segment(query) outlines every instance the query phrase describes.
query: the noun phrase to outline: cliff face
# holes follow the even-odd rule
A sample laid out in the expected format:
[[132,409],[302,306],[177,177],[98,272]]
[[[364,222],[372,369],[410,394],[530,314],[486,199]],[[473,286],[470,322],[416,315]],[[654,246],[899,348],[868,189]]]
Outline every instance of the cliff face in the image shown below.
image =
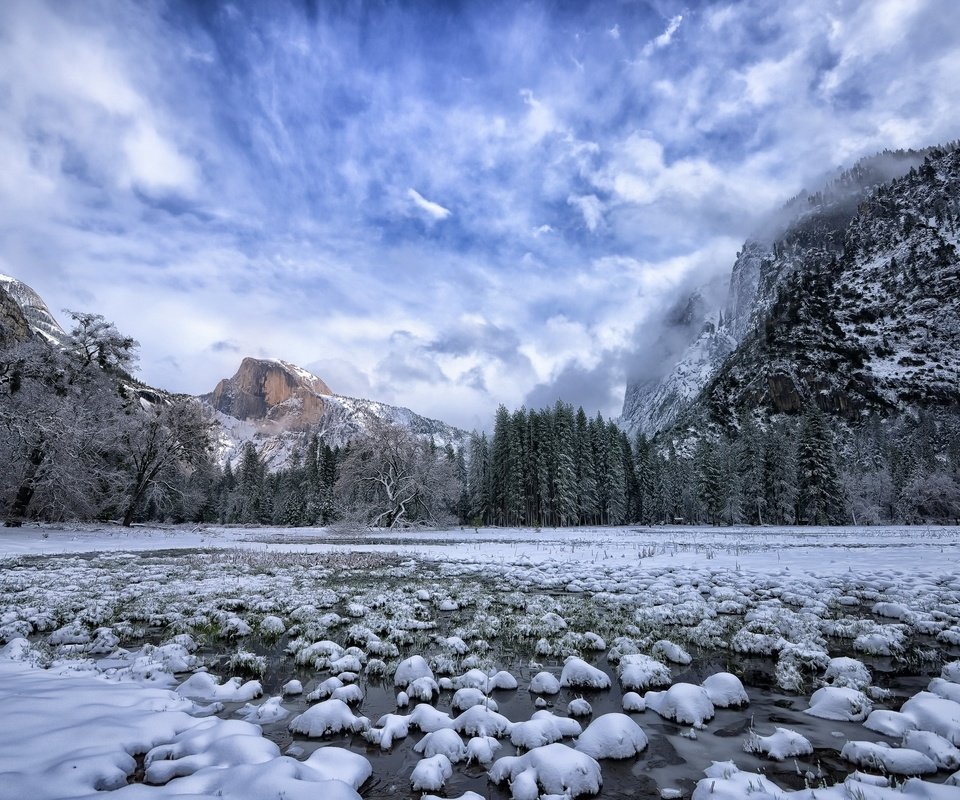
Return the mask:
[[277,422],[287,419],[292,424],[301,426],[316,424],[325,410],[322,395],[332,395],[331,390],[321,379],[293,365],[282,361],[248,358],[243,360],[236,374],[231,378],[221,380],[212,393],[202,398],[218,411],[240,420],[272,420]]
[[745,411],[759,409],[765,414],[796,413],[812,402],[827,412],[852,421],[869,414],[890,414],[921,405],[960,405],[960,262],[960,150],[931,148],[923,152],[886,154],[861,161],[813,194],[802,193],[783,208],[776,221],[744,245],[733,267],[724,314],[713,327],[711,318],[672,370],[646,391],[640,411],[635,386],[628,387],[623,418],[628,427],[650,434],[704,415],[728,425]]
[[0,348],[5,348],[26,340],[31,336],[30,326],[20,306],[8,292],[0,285]]
[[416,435],[432,438],[440,447],[448,442],[462,446],[466,433],[440,421],[422,417],[409,410],[371,401],[334,395],[324,381],[288,361],[244,358],[235,376],[219,381],[214,391],[198,398],[213,409],[219,426],[219,457],[222,463],[236,458],[247,442],[252,442],[271,469],[285,466],[293,453],[303,451],[310,437],[316,433],[322,442],[334,447],[364,436],[374,420],[385,420],[408,428]]
[[[52,315],[44,301],[29,285],[9,276],[0,274],[0,295],[4,295],[13,303],[3,300],[3,306],[7,309],[0,312],[3,317],[3,323],[22,332],[22,320],[27,323],[28,331],[42,336],[47,340],[56,344],[62,344],[67,337],[65,332]],[[19,314],[12,310],[14,305],[18,308]]]

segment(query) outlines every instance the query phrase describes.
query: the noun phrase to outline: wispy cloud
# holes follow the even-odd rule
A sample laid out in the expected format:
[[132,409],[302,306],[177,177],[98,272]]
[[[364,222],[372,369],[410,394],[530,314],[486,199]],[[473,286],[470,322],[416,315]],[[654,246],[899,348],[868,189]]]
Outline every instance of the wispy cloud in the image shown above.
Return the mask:
[[413,188],[409,188],[407,194],[417,209],[425,214],[433,220],[441,220],[445,219],[451,215],[451,211],[435,202],[428,200]]
[[670,19],[665,30],[659,35],[647,43],[642,50],[643,55],[648,57],[657,50],[668,46],[679,28],[683,20],[683,14],[678,14]]

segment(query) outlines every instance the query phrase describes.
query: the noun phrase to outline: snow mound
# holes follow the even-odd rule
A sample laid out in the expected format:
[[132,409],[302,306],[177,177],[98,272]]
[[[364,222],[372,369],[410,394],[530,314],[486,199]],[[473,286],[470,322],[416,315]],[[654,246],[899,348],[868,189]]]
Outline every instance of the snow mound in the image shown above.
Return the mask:
[[809,740],[795,731],[778,727],[772,735],[762,737],[753,731],[744,745],[745,752],[762,753],[774,760],[779,761],[790,757],[808,755],[813,753],[813,747]]
[[567,712],[570,717],[584,717],[592,715],[592,706],[588,701],[582,698],[575,698],[568,703]]
[[600,766],[594,758],[559,743],[555,743],[533,749],[521,756],[509,756],[497,760],[488,774],[493,783],[501,783],[510,779],[512,796],[516,800],[539,797],[541,793],[563,795],[572,798],[599,793],[602,782]]
[[625,690],[640,691],[659,686],[669,686],[672,679],[670,669],[660,662],[646,655],[640,654],[628,654],[623,656],[618,667],[618,676],[622,686]]
[[659,656],[670,662],[685,666],[691,664],[692,658],[686,650],[679,645],[668,640],[659,640],[653,645],[652,652],[654,656]]
[[444,754],[438,754],[422,760],[415,767],[411,776],[411,784],[414,791],[430,790],[435,791],[440,790],[453,773],[453,769],[450,761]]
[[385,750],[392,748],[394,740],[404,738],[409,734],[409,718],[403,715],[391,714],[386,714],[377,721],[375,728],[371,728],[363,733],[365,739]]
[[475,762],[482,765],[493,763],[495,753],[501,746],[498,740],[492,737],[482,736],[484,737],[473,737],[467,743],[466,750],[468,763]]
[[545,671],[541,671],[534,676],[531,680],[529,688],[530,692],[538,694],[549,694],[551,695],[559,693],[561,686],[560,682],[555,676],[550,673]]
[[868,697],[856,689],[844,687],[823,687],[813,694],[810,701],[810,707],[802,713],[827,720],[861,722],[866,719],[872,709],[872,705]]
[[411,726],[419,729],[425,733],[429,733],[444,728],[449,728],[453,727],[453,720],[450,715],[435,708],[427,704],[420,704],[414,708],[413,712],[406,718]]
[[176,692],[181,696],[194,699],[216,700],[226,702],[247,702],[263,694],[261,682],[255,680],[251,680],[244,683],[240,677],[233,677],[221,685],[217,677],[205,672],[200,672],[194,674],[176,688]]
[[573,719],[558,717],[546,710],[542,710],[534,713],[531,719],[526,721],[513,723],[510,732],[510,740],[513,745],[529,750],[559,741],[565,737],[579,736],[583,728]]
[[927,691],[949,700],[960,703],[960,684],[949,681],[942,678],[935,678],[930,681]]
[[740,679],[728,672],[721,672],[708,677],[703,681],[702,685],[713,705],[718,708],[727,708],[733,706],[740,707],[749,703],[749,698]]
[[281,721],[291,713],[281,706],[282,696],[273,696],[258,705],[248,703],[237,711],[237,715],[242,717],[245,721],[260,724]]
[[901,713],[914,720],[918,729],[936,733],[955,745],[960,745],[960,703],[945,699],[929,692],[918,693],[905,702],[901,709]]
[[606,758],[615,759],[623,759],[632,757],[646,748],[648,743],[647,737],[640,727],[627,714],[617,713],[607,713],[593,720],[576,741],[575,749],[596,759]]
[[560,687],[568,687],[606,689],[611,685],[609,676],[601,670],[589,664],[579,657],[571,656],[566,659],[560,678]]
[[429,758],[442,753],[450,763],[458,763],[467,759],[467,750],[459,734],[451,729],[442,729],[427,734],[414,746],[414,751]]
[[865,768],[882,771],[888,774],[912,776],[936,773],[938,767],[930,757],[918,751],[906,748],[892,748],[888,744],[862,741],[848,741],[843,747],[840,754],[844,759]]
[[637,692],[625,692],[622,698],[622,704],[624,712],[642,712],[646,710],[646,705],[642,697]]
[[908,731],[916,730],[917,724],[914,719],[900,712],[884,709],[879,709],[871,712],[863,724],[865,728],[893,737],[901,737]]
[[309,708],[290,722],[289,728],[292,732],[301,734],[311,737],[321,737],[347,731],[355,733],[361,733],[369,728],[369,720],[365,717],[355,717],[347,704],[340,699],[329,699]]
[[935,733],[928,731],[909,731],[904,734],[902,743],[903,747],[919,751],[930,757],[934,762],[939,770],[947,770],[952,771],[960,769],[960,750],[945,738]]
[[397,687],[406,687],[419,678],[425,678],[434,679],[434,675],[425,659],[419,655],[414,655],[400,662],[395,672],[394,679],[394,685]]
[[847,657],[831,658],[823,677],[824,682],[837,687],[846,687],[861,690],[870,685],[872,679],[869,669],[859,660]]
[[477,705],[485,706],[494,711],[498,710],[496,702],[487,696],[479,688],[465,687],[456,691],[451,701],[451,708],[456,711],[461,711]]
[[483,706],[473,706],[465,711],[453,721],[452,726],[456,731],[468,736],[492,736],[497,738],[510,734],[513,723],[504,716]]
[[701,686],[685,683],[677,683],[665,691],[647,691],[643,698],[646,706],[664,718],[699,727],[714,716],[714,706],[706,690]]

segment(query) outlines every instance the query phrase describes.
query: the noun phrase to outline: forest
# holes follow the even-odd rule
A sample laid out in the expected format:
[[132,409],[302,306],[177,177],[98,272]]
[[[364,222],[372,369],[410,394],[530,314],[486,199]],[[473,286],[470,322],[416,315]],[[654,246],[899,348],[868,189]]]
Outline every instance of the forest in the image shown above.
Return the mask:
[[537,527],[629,524],[816,525],[955,522],[960,516],[960,414],[955,410],[919,409],[884,419],[874,416],[854,425],[831,419],[812,402],[798,416],[747,414],[724,428],[702,419],[648,439],[642,435],[631,438],[613,421],[561,402],[542,410],[497,408],[491,434],[474,432],[460,448],[416,436],[404,428],[372,419],[366,436],[337,449],[308,434],[282,469],[271,470],[249,442],[235,460],[220,464],[215,448],[217,433],[209,409],[194,397],[162,395],[134,380],[137,344],[99,316],[76,313],[66,346],[58,347],[38,338],[7,344],[0,352],[0,457],[5,465],[0,486],[3,518],[9,526],[32,520],[151,521],[292,526],[346,524],[392,527],[412,524]]

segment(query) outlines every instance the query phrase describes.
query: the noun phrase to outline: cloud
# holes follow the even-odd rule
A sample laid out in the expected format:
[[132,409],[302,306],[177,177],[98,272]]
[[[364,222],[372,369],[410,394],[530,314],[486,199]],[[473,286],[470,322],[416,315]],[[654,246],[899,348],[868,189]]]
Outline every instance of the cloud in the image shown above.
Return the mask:
[[[956,138],[960,100],[960,40],[949,0],[861,3],[707,2],[660,18],[645,5],[609,1],[557,9],[541,1],[505,7],[468,2],[441,16],[420,4],[388,4],[357,13],[337,4],[317,4],[309,14],[296,4],[196,4],[181,0],[125,8],[100,0],[79,4],[15,0],[0,5],[0,262],[39,291],[50,306],[99,311],[140,342],[143,379],[180,391],[206,392],[246,354],[279,357],[315,368],[337,391],[374,396],[468,426],[487,426],[497,404],[562,397],[616,415],[620,389],[655,341],[665,310],[693,286],[727,275],[741,242],[767,214],[823,172],[887,147],[915,147]],[[637,45],[650,57],[626,61]]]
[[582,196],[571,196],[567,198],[568,204],[577,208],[583,216],[584,221],[589,231],[594,232],[601,223],[603,216],[603,206],[600,200],[596,195],[591,194]]
[[425,198],[413,188],[408,188],[407,195],[414,204],[416,208],[427,215],[427,217],[437,221],[446,219],[453,213],[448,209],[440,205]]
[[676,15],[670,19],[666,28],[662,33],[645,45],[642,51],[643,56],[648,57],[656,51],[669,45],[674,35],[679,28],[683,20],[683,15]]

